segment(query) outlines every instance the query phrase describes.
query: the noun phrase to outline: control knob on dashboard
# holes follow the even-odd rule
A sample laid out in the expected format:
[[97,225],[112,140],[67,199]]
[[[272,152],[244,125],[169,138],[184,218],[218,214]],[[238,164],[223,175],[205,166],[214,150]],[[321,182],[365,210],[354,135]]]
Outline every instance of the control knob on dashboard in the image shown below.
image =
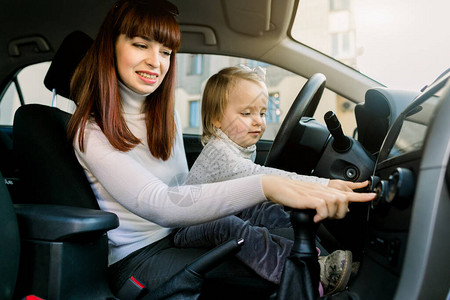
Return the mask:
[[398,167],[389,177],[389,190],[387,200],[387,202],[399,208],[403,208],[407,206],[414,194],[415,186],[415,182],[413,174],[411,170],[404,168]]
[[399,167],[391,174],[387,180],[382,179],[378,176],[371,176],[370,190],[377,194],[376,198],[372,201],[371,206],[372,209],[383,210],[387,209],[390,204],[400,209],[408,206],[414,194],[415,182],[413,174],[409,169]]
[[375,193],[376,193],[376,195],[375,199],[371,202],[371,208],[374,209],[381,211],[387,210],[389,207],[387,199],[388,197],[389,186],[389,182],[386,180],[381,180],[381,178],[377,176],[371,176],[370,182],[370,190]]

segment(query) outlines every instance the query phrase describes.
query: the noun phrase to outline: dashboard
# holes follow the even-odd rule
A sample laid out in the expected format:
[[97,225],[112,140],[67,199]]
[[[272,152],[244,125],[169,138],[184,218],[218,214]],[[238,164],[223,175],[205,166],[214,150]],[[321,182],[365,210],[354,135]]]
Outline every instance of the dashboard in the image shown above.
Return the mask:
[[[448,214],[448,182],[445,186],[445,175],[448,170],[449,150],[450,146],[448,114],[449,100],[449,76],[444,76],[428,87],[398,114],[387,132],[377,156],[374,172],[371,178],[371,190],[377,193],[377,198],[370,204],[367,215],[368,225],[368,238],[365,246],[360,275],[364,279],[369,273],[380,275],[372,278],[372,285],[367,280],[355,281],[353,287],[363,299],[383,299],[411,297],[411,293],[416,293],[418,299],[425,288],[422,284],[424,279],[419,277],[429,273],[441,272],[445,277],[438,279],[433,275],[433,281],[442,284],[438,287],[444,294],[449,286],[448,258],[443,257],[441,264],[430,259],[432,247],[449,249],[448,235],[449,231],[447,220],[437,218],[438,209],[443,209],[443,214]],[[386,97],[379,97],[379,107],[386,106]],[[437,227],[442,231],[436,232]],[[386,113],[383,118],[390,115]]]
[[438,79],[421,92],[415,92],[376,88],[367,91],[365,102],[357,105],[355,111],[358,130],[354,138],[344,137],[338,120],[333,118],[334,113],[328,112],[325,116],[326,127],[311,118],[302,118],[294,131],[282,156],[284,163],[281,168],[302,174],[310,174],[321,177],[358,181],[371,180],[369,190],[376,192],[377,198],[369,203],[351,203],[346,217],[341,220],[323,220],[316,234],[321,245],[328,250],[347,249],[353,252],[353,260],[360,263],[357,275],[350,282],[348,292],[356,296],[350,299],[444,299],[449,292],[450,282],[449,256],[450,248],[450,227],[448,223],[450,216],[449,174],[450,140],[450,72]]

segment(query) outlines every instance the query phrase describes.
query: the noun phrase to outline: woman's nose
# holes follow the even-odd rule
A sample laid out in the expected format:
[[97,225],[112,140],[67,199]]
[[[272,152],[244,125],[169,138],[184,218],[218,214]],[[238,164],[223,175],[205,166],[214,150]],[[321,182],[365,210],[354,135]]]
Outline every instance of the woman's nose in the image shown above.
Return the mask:
[[160,65],[160,61],[159,50],[154,48],[150,49],[149,50],[145,60],[146,64],[147,64],[153,67],[159,67]]

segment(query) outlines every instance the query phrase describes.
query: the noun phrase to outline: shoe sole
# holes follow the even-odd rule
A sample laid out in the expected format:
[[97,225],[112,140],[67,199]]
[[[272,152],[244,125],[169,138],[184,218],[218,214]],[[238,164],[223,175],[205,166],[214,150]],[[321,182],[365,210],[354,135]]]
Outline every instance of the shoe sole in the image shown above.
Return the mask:
[[352,269],[352,255],[351,251],[346,250],[345,253],[345,259],[346,263],[343,270],[340,280],[334,289],[330,291],[325,295],[323,296],[328,296],[337,292],[340,291],[344,290],[348,283],[351,275]]

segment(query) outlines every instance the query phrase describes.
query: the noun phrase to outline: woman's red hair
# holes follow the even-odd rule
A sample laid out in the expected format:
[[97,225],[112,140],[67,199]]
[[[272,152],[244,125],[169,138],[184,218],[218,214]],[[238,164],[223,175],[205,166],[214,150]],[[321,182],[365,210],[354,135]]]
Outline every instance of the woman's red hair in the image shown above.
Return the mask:
[[160,6],[151,4],[162,0],[147,2],[136,0],[120,0],[112,7],[105,19],[93,44],[77,68],[71,82],[71,96],[77,104],[77,108],[68,124],[67,132],[69,139],[74,140],[78,132],[78,141],[81,151],[84,151],[84,134],[87,123],[91,118],[97,123],[113,147],[121,151],[129,151],[141,142],[129,129],[122,114],[122,110],[119,97],[118,82],[115,60],[115,42],[120,34],[124,34],[129,37],[142,36],[150,37],[173,50],[170,60],[170,67],[161,85],[151,94],[147,98],[144,105],[146,117],[147,139],[151,155],[166,161],[171,155],[176,133],[174,117],[175,61],[175,55],[180,45],[180,34],[179,27],[173,15]]

